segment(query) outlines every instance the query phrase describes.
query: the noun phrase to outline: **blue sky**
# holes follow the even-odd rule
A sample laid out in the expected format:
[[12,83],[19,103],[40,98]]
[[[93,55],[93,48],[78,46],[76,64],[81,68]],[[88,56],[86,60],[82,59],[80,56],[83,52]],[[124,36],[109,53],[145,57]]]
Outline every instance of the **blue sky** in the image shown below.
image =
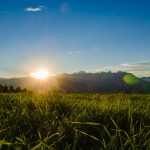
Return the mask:
[[84,70],[89,72],[104,71],[128,71],[140,76],[150,76],[150,0],[78,0],[0,0],[0,77],[10,77],[26,75],[35,70],[42,68],[47,68],[53,73],[67,72],[68,73]]

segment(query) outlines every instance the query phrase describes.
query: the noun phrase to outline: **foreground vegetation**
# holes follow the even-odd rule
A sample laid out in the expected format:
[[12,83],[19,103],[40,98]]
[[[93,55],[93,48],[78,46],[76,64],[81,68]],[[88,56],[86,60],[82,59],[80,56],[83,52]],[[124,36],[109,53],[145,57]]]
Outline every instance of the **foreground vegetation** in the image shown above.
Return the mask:
[[81,149],[86,150],[106,150],[132,149],[137,150],[150,150],[150,95],[136,95],[114,94],[46,94],[20,93],[22,94],[0,94],[0,111],[1,115],[0,126],[0,149],[20,149],[43,150],[47,149],[68,150],[77,150]]

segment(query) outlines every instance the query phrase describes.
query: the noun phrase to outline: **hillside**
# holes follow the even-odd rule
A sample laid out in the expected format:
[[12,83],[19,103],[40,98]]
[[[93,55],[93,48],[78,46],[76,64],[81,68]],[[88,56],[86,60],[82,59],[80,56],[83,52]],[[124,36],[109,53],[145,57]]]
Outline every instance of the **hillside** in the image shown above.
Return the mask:
[[146,81],[150,82],[150,77],[143,77],[142,79]]

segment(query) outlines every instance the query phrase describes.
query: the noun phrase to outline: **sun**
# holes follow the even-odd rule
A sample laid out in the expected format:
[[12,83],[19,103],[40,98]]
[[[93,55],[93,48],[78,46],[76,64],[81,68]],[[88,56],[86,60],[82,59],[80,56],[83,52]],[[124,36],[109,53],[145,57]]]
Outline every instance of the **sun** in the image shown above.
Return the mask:
[[30,73],[30,76],[39,80],[46,80],[50,75],[49,71],[44,69],[40,69],[42,70],[38,70],[37,72]]

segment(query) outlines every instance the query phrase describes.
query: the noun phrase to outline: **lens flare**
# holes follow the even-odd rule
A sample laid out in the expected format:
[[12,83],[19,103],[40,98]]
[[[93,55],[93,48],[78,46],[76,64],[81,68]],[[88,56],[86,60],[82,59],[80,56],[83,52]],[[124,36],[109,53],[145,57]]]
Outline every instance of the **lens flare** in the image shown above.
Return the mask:
[[127,74],[123,77],[123,81],[128,84],[132,85],[136,84],[140,82],[140,79],[135,76],[131,74]]

